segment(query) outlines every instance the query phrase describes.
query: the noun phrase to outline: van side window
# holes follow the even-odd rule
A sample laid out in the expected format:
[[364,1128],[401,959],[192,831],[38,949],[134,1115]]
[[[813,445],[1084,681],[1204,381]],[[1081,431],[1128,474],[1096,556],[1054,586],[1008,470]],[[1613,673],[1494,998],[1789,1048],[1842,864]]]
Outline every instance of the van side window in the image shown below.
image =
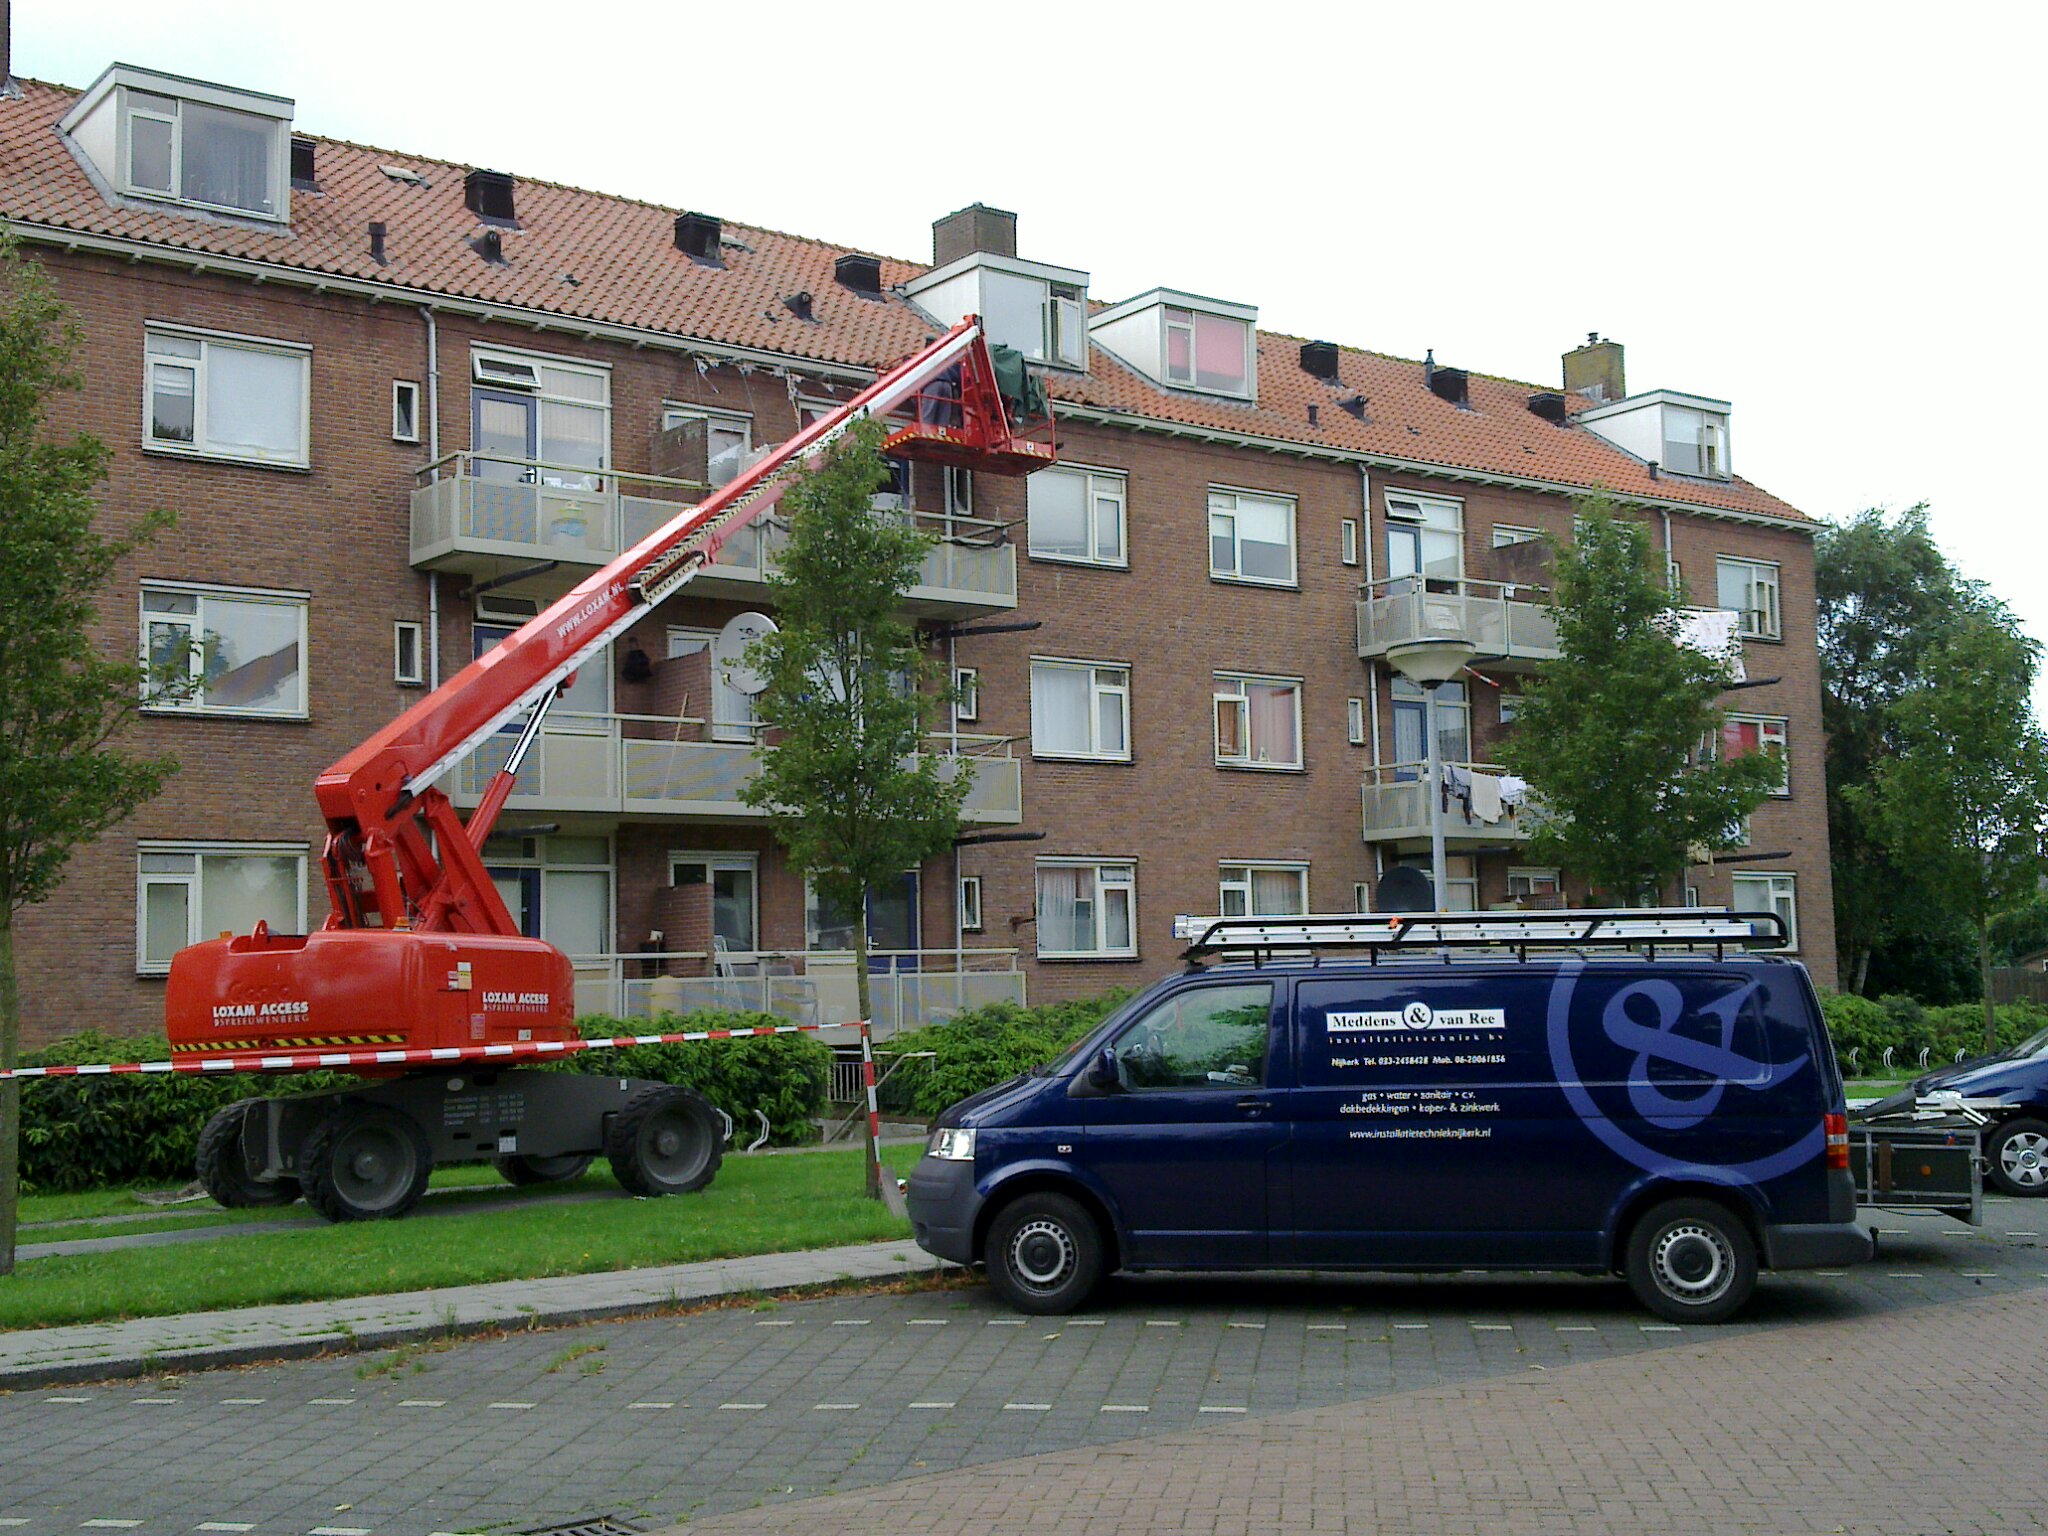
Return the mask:
[[1134,1091],[1176,1091],[1257,1087],[1264,1084],[1272,995],[1269,983],[1198,988],[1178,994],[1139,1019],[1118,1038],[1115,1050],[1123,1085]]

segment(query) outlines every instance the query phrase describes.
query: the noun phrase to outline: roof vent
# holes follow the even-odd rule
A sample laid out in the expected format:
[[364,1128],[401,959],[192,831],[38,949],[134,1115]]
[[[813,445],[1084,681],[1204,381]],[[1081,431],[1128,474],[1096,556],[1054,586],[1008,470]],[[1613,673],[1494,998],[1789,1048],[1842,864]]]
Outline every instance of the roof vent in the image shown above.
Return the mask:
[[812,304],[812,295],[807,291],[801,291],[784,297],[783,304],[796,318],[807,321],[813,319]]
[[838,257],[834,263],[835,278],[843,286],[856,293],[873,297],[881,296],[880,261],[877,257],[849,252]]
[[674,241],[676,248],[699,262],[722,265],[722,222],[718,218],[693,212],[683,212],[676,217],[674,225]]
[[1302,343],[1300,350],[1300,363],[1303,370],[1313,376],[1331,382],[1337,382],[1339,375],[1338,361],[1339,355],[1337,346],[1333,343],[1322,341],[1309,341]]
[[387,225],[381,221],[373,221],[368,224],[369,252],[372,260],[380,265],[389,264],[386,248]]
[[511,227],[516,225],[514,194],[515,179],[508,173],[473,168],[464,179],[465,205],[483,221]]
[[1353,394],[1337,401],[1338,407],[1361,421],[1365,420],[1368,398],[1361,394]]
[[317,191],[315,150],[315,141],[309,138],[293,136],[290,147],[290,179],[294,190]]
[[1425,381],[1430,391],[1442,399],[1462,408],[1468,404],[1468,376],[1465,370],[1436,365],[1432,348],[1425,358]]
[[1530,412],[1545,420],[1562,425],[1567,419],[1566,401],[1563,395],[1557,392],[1544,391],[1531,394],[1526,401]]
[[380,164],[379,169],[383,175],[392,180],[407,185],[423,185],[426,179],[418,172],[409,168],[391,164]]
[[504,252],[502,234],[496,229],[487,229],[476,239],[469,243],[479,256],[489,264],[504,266],[509,264]]

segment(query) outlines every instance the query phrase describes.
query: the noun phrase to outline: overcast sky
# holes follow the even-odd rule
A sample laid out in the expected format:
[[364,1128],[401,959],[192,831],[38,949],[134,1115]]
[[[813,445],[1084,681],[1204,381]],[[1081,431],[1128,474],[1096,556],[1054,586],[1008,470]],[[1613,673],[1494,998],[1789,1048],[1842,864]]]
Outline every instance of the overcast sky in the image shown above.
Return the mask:
[[295,97],[301,129],[628,195],[924,260],[933,217],[976,199],[1018,211],[1020,255],[1089,270],[1093,296],[1112,300],[1160,283],[1258,306],[1264,326],[1533,381],[1557,382],[1560,353],[1594,328],[1626,344],[1630,389],[1674,388],[1732,400],[1731,466],[1818,519],[1926,500],[1950,557],[2012,604],[2035,637],[2048,639],[2044,443],[2040,63],[2048,30],[2042,7],[1889,5],[1529,6],[1086,6],[541,3],[286,6],[267,0],[13,0],[16,73],[83,87],[114,59]]

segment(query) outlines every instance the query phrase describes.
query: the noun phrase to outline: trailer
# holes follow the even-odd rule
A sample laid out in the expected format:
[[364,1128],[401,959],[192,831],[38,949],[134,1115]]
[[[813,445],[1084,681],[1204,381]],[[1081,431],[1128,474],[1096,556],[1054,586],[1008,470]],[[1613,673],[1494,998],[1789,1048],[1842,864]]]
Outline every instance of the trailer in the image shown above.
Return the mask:
[[1986,1167],[1984,1139],[1988,1118],[1962,1102],[1958,1094],[1929,1095],[1909,1106],[1869,1115],[1873,1100],[1850,1105],[1850,1166],[1860,1207],[1900,1212],[1935,1212],[1978,1227],[1983,1221],[1983,1190]]

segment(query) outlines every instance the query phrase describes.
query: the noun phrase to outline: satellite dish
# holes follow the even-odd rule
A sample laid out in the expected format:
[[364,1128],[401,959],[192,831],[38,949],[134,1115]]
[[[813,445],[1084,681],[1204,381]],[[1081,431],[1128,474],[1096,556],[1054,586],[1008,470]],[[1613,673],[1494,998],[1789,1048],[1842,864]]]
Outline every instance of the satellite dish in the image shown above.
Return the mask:
[[1432,895],[1429,876],[1419,868],[1403,865],[1387,870],[1379,881],[1376,896],[1376,904],[1379,910],[1390,913],[1432,912],[1437,907]]
[[725,624],[712,642],[711,651],[714,668],[725,683],[740,692],[752,695],[761,693],[766,688],[766,678],[756,669],[747,665],[747,652],[755,640],[778,629],[769,615],[751,611],[736,615]]

